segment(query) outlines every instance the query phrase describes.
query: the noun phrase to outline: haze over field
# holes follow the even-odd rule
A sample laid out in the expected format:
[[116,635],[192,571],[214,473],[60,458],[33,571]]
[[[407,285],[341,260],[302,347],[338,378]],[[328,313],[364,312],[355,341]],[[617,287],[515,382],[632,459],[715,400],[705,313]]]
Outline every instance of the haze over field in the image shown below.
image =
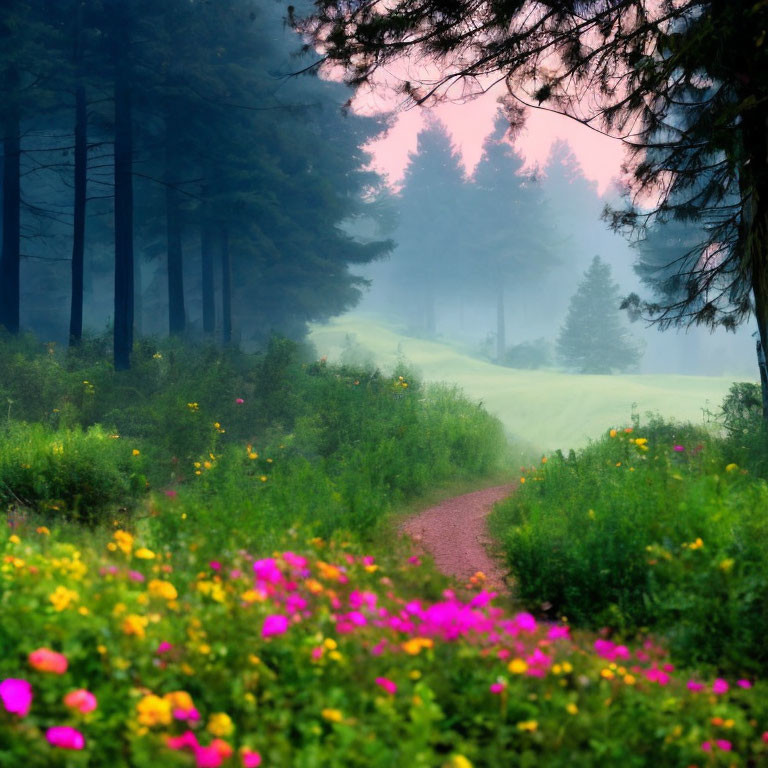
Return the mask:
[[733,377],[716,377],[652,374],[612,375],[578,375],[549,370],[518,370],[502,367],[474,357],[449,344],[411,337],[388,326],[381,317],[351,313],[325,325],[313,327],[309,337],[321,355],[327,355],[330,361],[366,362],[371,360],[384,369],[392,369],[402,360],[428,381],[456,383],[471,397],[482,401],[489,411],[500,418],[509,434],[540,451],[581,447],[610,427],[629,424],[634,409],[642,416],[648,411],[679,420],[702,423],[704,409],[716,411],[732,382]]

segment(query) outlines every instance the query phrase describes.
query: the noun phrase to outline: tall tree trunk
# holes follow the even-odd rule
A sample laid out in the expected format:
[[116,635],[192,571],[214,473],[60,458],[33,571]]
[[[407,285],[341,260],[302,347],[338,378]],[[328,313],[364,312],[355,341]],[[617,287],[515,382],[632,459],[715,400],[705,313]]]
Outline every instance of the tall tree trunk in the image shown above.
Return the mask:
[[746,111],[741,124],[742,139],[748,163],[742,166],[740,176],[740,188],[743,205],[740,238],[740,246],[745,252],[750,268],[755,313],[759,336],[757,355],[760,372],[764,423],[768,424],[768,370],[765,365],[768,352],[768,108]]
[[215,298],[213,242],[212,224],[209,217],[208,205],[204,202],[200,226],[201,241],[202,285],[202,315],[203,331],[207,336],[212,337],[215,331]]
[[20,212],[21,208],[20,187],[20,112],[17,100],[18,96],[19,77],[15,69],[7,71],[6,79],[10,100],[3,108],[4,113],[3,128],[3,213],[2,222],[3,226],[2,249],[0,256],[0,325],[15,335],[19,330],[20,300]]
[[179,200],[176,149],[173,145],[176,135],[170,120],[166,118],[166,157],[166,196],[167,266],[169,318],[169,334],[174,335],[182,335],[185,330],[185,310],[183,280],[183,257]]
[[506,351],[506,333],[504,283],[501,272],[499,273],[497,283],[497,341],[496,360],[499,364],[503,363]]
[[82,81],[82,31],[83,5],[81,0],[74,0],[74,64],[76,76],[75,105],[74,191],[73,236],[71,267],[71,299],[69,341],[71,346],[79,345],[82,337],[83,315],[83,294],[85,233],[87,186],[87,104],[85,87]]
[[231,288],[231,262],[229,244],[229,234],[226,228],[221,229],[221,268],[222,290],[222,341],[225,346],[230,345],[232,340]]
[[82,83],[77,84],[75,98],[76,103],[75,114],[74,198],[74,226],[71,267],[71,301],[69,337],[71,346],[79,344],[82,338],[83,316],[84,259],[87,182],[87,106],[85,89]]
[[141,258],[135,258],[133,264],[134,278],[133,282],[134,288],[134,311],[133,330],[134,338],[141,338],[144,334],[144,328],[143,324],[144,314],[143,297],[144,293],[143,288],[143,267]]
[[120,27],[117,38],[118,44],[115,81],[114,190],[115,256],[114,331],[114,363],[116,371],[129,369],[133,340],[134,302],[133,205],[132,164],[133,154],[130,80],[126,58],[128,43],[124,28]]

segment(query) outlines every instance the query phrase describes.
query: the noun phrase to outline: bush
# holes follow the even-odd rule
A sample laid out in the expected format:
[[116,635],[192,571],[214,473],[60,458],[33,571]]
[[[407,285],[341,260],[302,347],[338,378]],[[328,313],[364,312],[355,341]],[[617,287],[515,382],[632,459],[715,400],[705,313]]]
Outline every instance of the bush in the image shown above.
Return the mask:
[[506,350],[502,364],[509,367],[520,369],[537,369],[551,365],[553,356],[551,344],[546,340],[542,338],[536,340],[524,342],[510,346]]
[[144,492],[145,481],[142,471],[143,460],[139,449],[117,439],[98,427],[55,430],[42,425],[13,422],[0,432],[0,500],[6,508],[33,508],[47,519],[59,516],[91,523],[106,509],[132,504]]
[[648,626],[667,634],[673,654],[687,663],[706,663],[722,669],[755,672],[768,670],[768,651],[763,641],[768,628],[768,551],[765,547],[768,525],[764,512],[768,498],[768,486],[722,455],[722,443],[702,430],[653,420],[645,429],[615,430],[572,457],[555,456],[525,476],[525,486],[494,513],[492,528],[503,540],[506,556],[523,603],[538,610],[543,604],[579,625],[592,627],[609,626],[628,634]]

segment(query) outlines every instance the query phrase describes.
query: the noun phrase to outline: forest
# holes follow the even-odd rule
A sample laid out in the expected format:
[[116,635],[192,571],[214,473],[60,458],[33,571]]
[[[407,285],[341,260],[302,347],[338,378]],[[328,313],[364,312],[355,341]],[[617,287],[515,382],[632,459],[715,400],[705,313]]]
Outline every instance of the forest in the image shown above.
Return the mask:
[[760,766],[768,764],[768,415],[768,77],[768,3],[709,0],[300,0],[8,0],[0,5],[0,232],[0,768],[321,767],[411,768]]

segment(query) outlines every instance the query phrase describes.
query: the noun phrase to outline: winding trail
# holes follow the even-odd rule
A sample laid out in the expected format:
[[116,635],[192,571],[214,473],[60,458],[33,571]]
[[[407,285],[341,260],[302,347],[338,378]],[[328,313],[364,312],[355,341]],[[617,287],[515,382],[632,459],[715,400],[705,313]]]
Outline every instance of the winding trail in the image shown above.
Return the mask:
[[490,540],[486,527],[486,518],[495,503],[509,496],[517,484],[509,484],[485,489],[449,499],[414,516],[402,524],[401,531],[411,537],[415,544],[432,556],[438,569],[465,584],[478,571],[485,573],[487,586],[506,592],[508,588],[504,581],[504,566],[487,551]]

